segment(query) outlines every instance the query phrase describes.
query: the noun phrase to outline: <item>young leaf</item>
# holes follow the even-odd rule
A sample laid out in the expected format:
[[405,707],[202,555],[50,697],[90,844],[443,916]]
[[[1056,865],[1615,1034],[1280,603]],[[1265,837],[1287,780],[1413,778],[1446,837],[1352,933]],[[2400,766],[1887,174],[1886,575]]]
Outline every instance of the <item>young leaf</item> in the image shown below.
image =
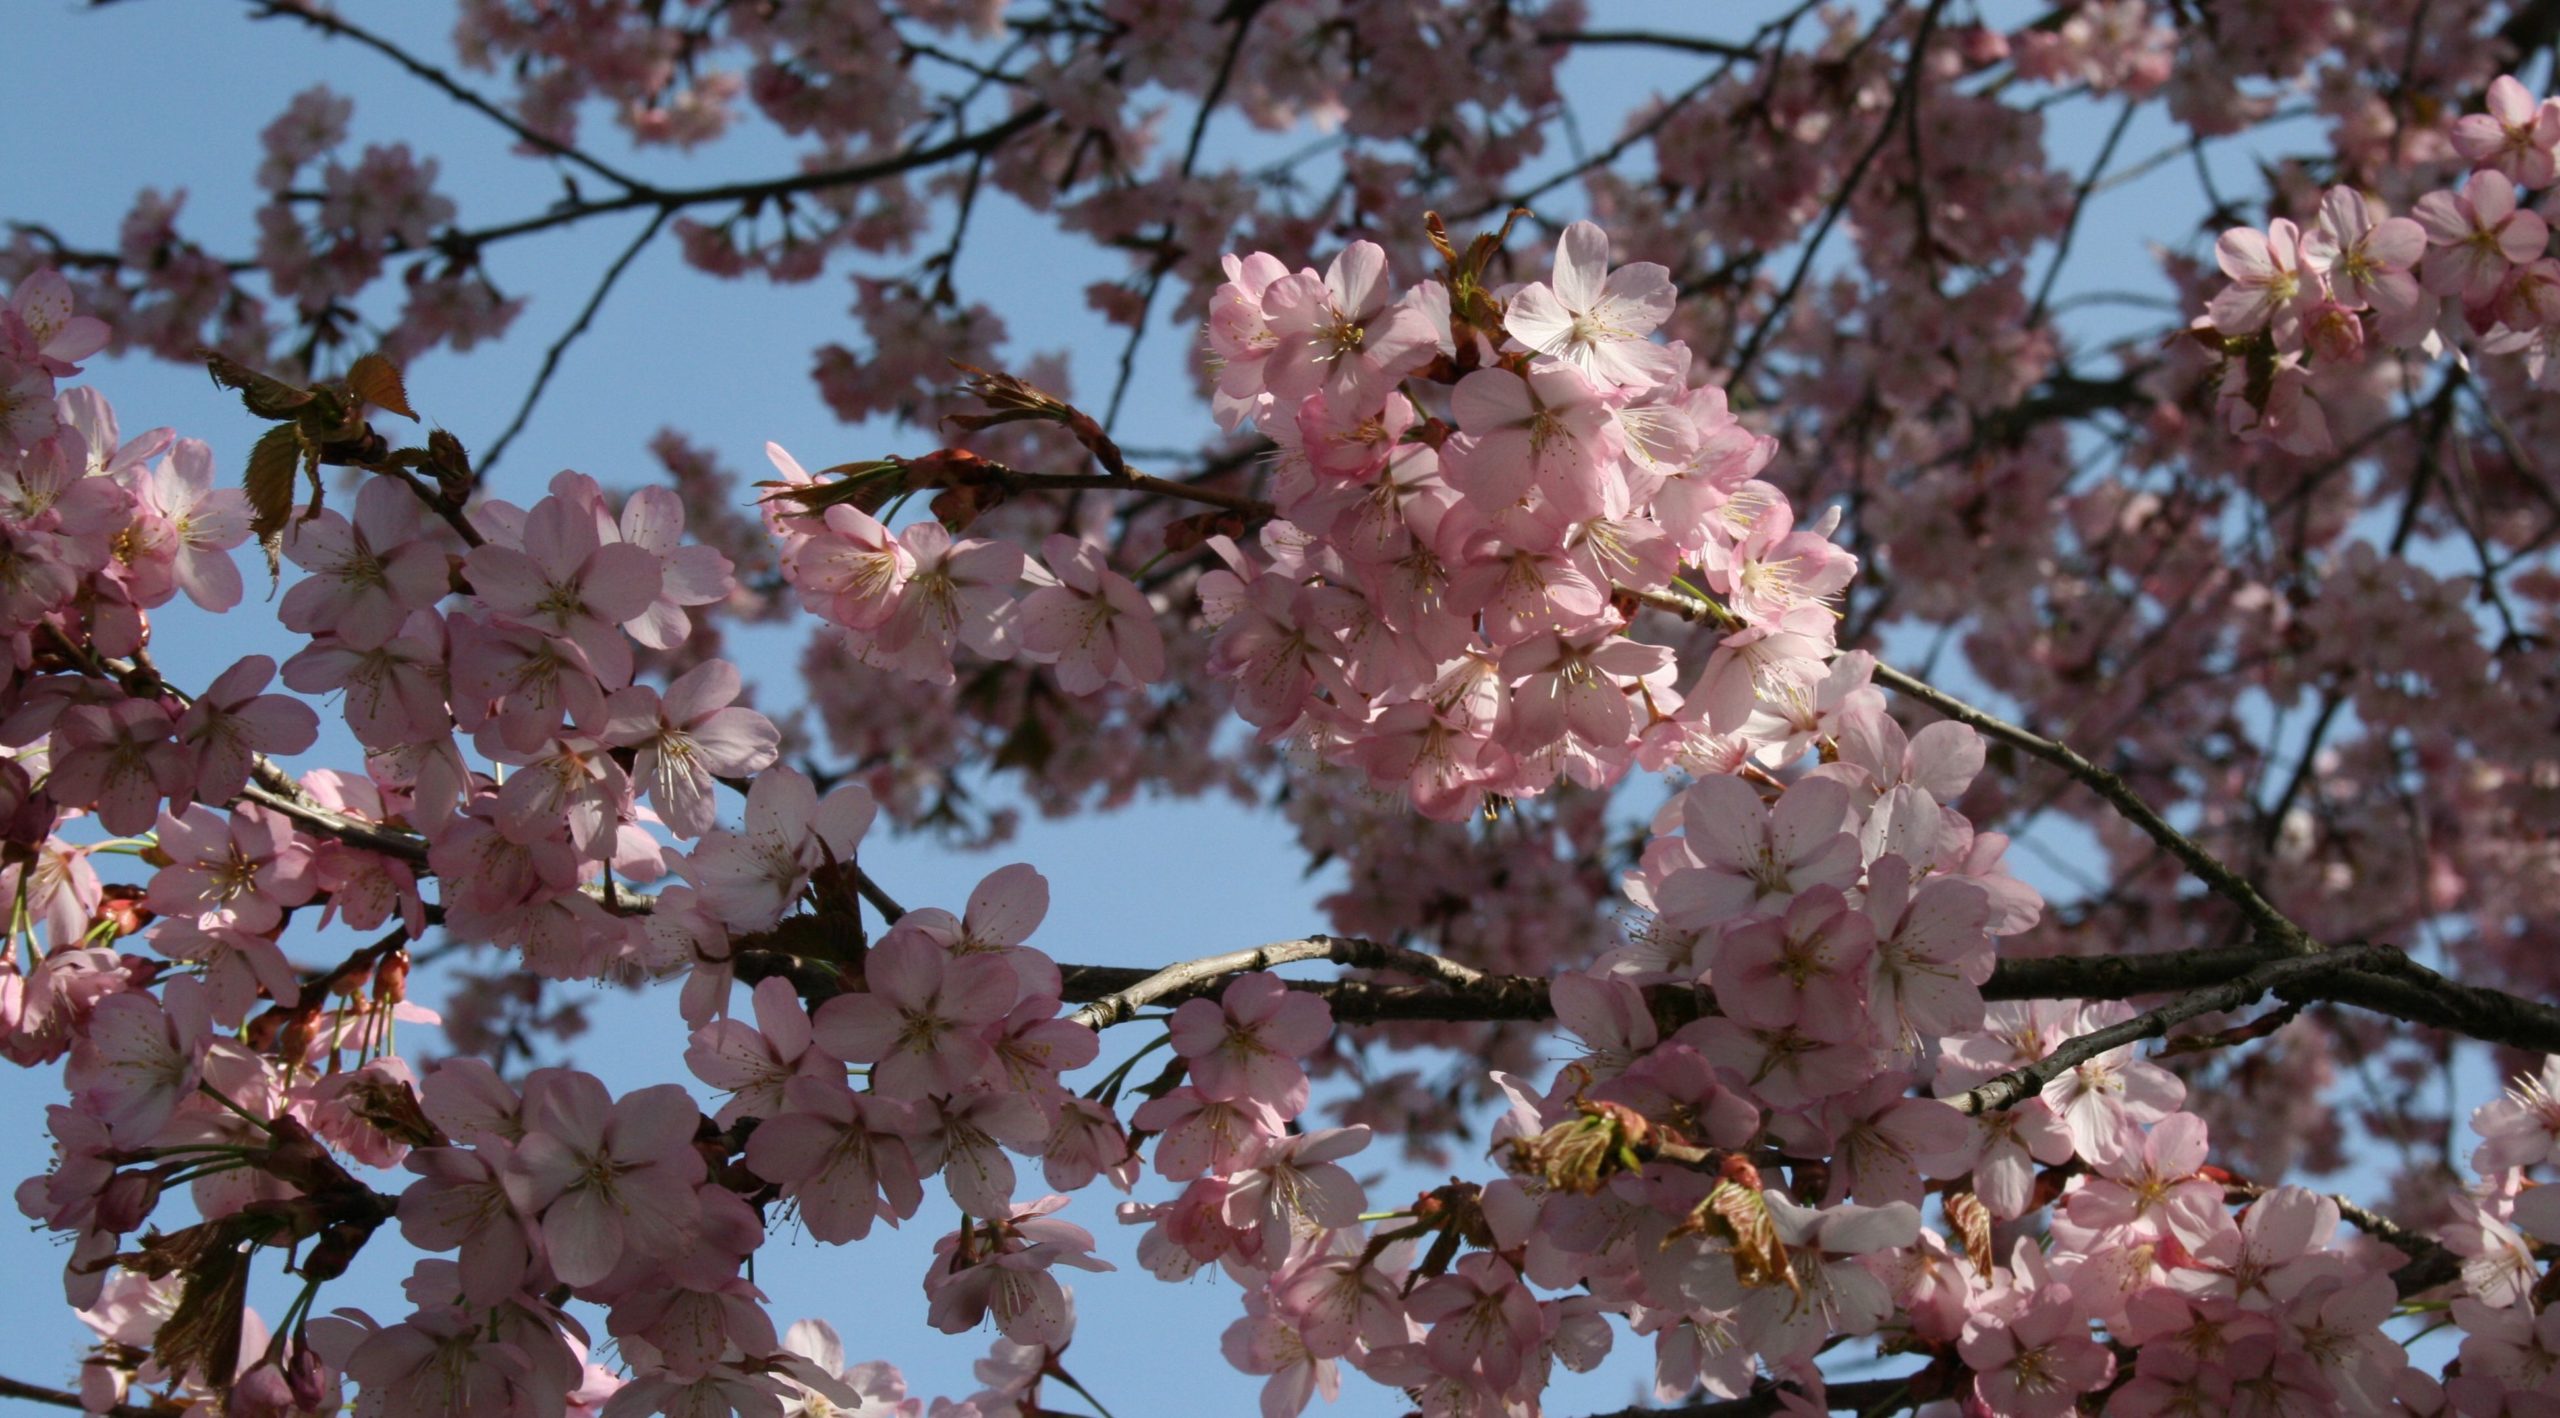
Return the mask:
[[291,516],[296,472],[304,458],[304,446],[298,425],[283,422],[270,428],[253,446],[242,485],[252,510],[251,528],[266,553],[272,582],[280,573],[279,549],[281,534]]
[[317,396],[311,391],[287,384],[218,354],[207,354],[206,361],[209,371],[217,385],[239,391],[248,410],[261,418],[279,420],[296,418]]
[[374,352],[359,358],[346,376],[350,392],[361,402],[416,422],[418,417],[408,402],[401,373],[397,366],[385,356]]

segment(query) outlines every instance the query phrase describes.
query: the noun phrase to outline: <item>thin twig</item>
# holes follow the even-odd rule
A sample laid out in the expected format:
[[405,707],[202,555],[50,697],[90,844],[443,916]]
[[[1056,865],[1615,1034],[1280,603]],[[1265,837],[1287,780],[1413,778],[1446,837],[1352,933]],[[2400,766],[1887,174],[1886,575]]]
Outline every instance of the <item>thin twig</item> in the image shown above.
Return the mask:
[[1924,74],[1926,49],[1946,0],[1931,0],[1921,18],[1903,78],[1873,140],[1859,154],[1809,236],[1805,248],[1789,278],[1769,310],[1747,338],[1733,365],[1726,383],[1738,386],[1746,377],[1806,281],[1828,233],[1844,213],[1870,168],[1910,112]]
[[[1186,181],[1193,175],[1211,118],[1230,83],[1252,21],[1269,0],[1238,0],[1227,8],[1234,28],[1211,82],[1200,101],[1177,171],[1177,181]],[[1124,343],[1102,424],[1106,432],[1114,428],[1134,375],[1135,360],[1164,280],[1174,261],[1174,227],[1169,219],[1159,231],[1161,253],[1153,264],[1128,338]]]
[[610,264],[575,319],[547,349],[536,376],[508,425],[477,460],[475,480],[483,479],[523,429],[557,371],[569,346],[586,332],[622,275],[665,225],[673,211],[663,208],[654,213],[642,230]]
[[332,36],[347,38],[376,51],[454,100],[496,122],[523,143],[585,168],[630,192],[654,192],[650,184],[629,175],[571,145],[540,132],[454,79],[450,73],[413,55],[396,44],[332,12],[316,9],[300,0],[252,0],[257,19],[292,18]]
[[2057,242],[2054,255],[2039,285],[2023,325],[2031,330],[2038,325],[2049,307],[2050,297],[2070,252],[2082,219],[2107,166],[2142,102],[2136,99],[2127,101],[2105,138],[2086,176],[2077,188],[2069,215]]
[[1053,116],[1046,104],[1033,104],[984,129],[888,157],[842,167],[691,188],[660,188],[559,204],[541,214],[477,230],[457,230],[442,240],[445,244],[466,250],[619,212],[654,209],[670,212],[693,206],[731,202],[743,203],[865,184],[995,148]]

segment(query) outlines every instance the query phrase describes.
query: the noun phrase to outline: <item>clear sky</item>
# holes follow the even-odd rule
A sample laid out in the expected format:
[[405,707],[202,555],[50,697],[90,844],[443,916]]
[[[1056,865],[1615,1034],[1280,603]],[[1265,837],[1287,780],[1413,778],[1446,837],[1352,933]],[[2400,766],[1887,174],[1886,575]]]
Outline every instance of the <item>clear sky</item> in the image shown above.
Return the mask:
[[[323,42],[290,21],[251,22],[249,4],[130,0],[92,11],[61,0],[20,0],[9,16],[12,79],[0,92],[0,219],[40,219],[77,244],[107,245],[136,188],[185,189],[185,229],[221,251],[249,247],[257,133],[296,91],[320,81],[356,99],[356,143],[407,140],[444,163],[442,187],[472,221],[533,212],[557,194],[547,168],[509,156],[505,135],[351,44]],[[639,259],[496,474],[499,494],[528,503],[552,470],[571,467],[623,488],[653,476],[643,445],[660,426],[677,427],[753,478],[763,474],[762,443],[777,440],[811,466],[925,447],[920,434],[843,427],[820,403],[807,376],[814,344],[853,337],[841,268],[799,287],[715,281],[684,267],[664,240]],[[1048,873],[1056,898],[1038,943],[1062,960],[1152,964],[1316,931],[1328,876],[1307,877],[1286,824],[1224,803],[1148,802],[1109,816],[1026,822],[1018,839],[984,858],[896,840],[866,847],[866,864],[906,903],[958,906],[985,870],[1022,859]],[[1084,1321],[1068,1362],[1118,1416],[1249,1412],[1259,1386],[1216,1356],[1217,1336],[1240,1311],[1235,1287],[1218,1277],[1168,1287],[1138,1270],[1105,1188],[1081,1193],[1068,1214],[1097,1232],[1123,1274],[1077,1278]],[[846,1248],[818,1247],[785,1225],[757,1265],[778,1322],[824,1316],[844,1331],[850,1356],[899,1362],[918,1393],[965,1395],[991,1330],[950,1339],[925,1327],[919,1279],[950,1211],[934,1202],[904,1232]],[[508,340],[465,357],[434,354],[409,373],[413,403],[479,449],[508,421],[542,354],[637,223],[509,244],[490,263],[505,288],[536,297]],[[1078,394],[1099,405],[1121,340],[1083,308],[1085,283],[1124,274],[1123,266],[992,196],[962,261],[959,286],[1004,314],[1018,352],[1072,348]],[[128,431],[163,423],[213,442],[220,467],[235,469],[256,429],[200,372],[150,362],[98,362],[87,375],[115,401]],[[2149,239],[2184,241],[2195,209],[2191,183],[2128,187],[2089,225],[2060,290],[2157,286],[2143,252]],[[0,1374],[65,1383],[85,1333],[53,1297],[60,1252],[41,1231],[0,1234],[0,1260],[27,1297],[0,1332]],[[575,1060],[622,1088],[687,1077],[672,996],[601,993]],[[1587,51],[1566,71],[1584,136],[1605,143],[1633,101],[1687,85],[1705,61],[1630,50]],[[1132,445],[1196,443],[1210,428],[1179,365],[1191,331],[1151,330],[1120,433]],[[200,684],[244,653],[289,654],[294,647],[255,599],[219,621],[173,607],[154,646],[173,675]],[[1679,24],[1731,38],[1748,32],[1763,4],[1598,0],[1594,27]],[[0,1177],[41,1169],[45,1079],[13,1074],[0,1088]],[[1619,1355],[1598,1375],[1559,1386],[1552,1410],[1580,1413],[1632,1403],[1650,1363],[1648,1343],[1622,1336]],[[363,1305],[391,1319],[410,1253],[387,1237],[323,1303]],[[376,0],[347,10],[426,54],[444,54],[445,6]],[[2055,111],[2057,151],[2085,164],[2107,117],[2067,103]],[[716,147],[722,177],[783,169],[780,145],[749,141]],[[1352,1377],[1341,1414],[1396,1412],[1393,1397]],[[701,181],[704,165],[652,153],[629,158],[644,173]],[[1394,1206],[1437,1178],[1403,1173],[1372,1189],[1376,1205]],[[786,704],[793,663],[743,664]],[[2167,140],[2137,126],[2122,152],[2138,156]],[[608,124],[588,130],[608,150]]]

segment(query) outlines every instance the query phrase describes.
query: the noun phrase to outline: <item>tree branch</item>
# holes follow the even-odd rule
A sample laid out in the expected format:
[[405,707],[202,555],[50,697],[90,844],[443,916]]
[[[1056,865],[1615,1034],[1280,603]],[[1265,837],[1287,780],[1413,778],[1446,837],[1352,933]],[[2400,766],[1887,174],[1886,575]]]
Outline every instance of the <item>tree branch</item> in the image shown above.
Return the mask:
[[[1488,1008],[1520,1011],[1511,1017],[1544,1017],[1552,1013],[1545,981],[1518,977],[1494,977],[1442,957],[1359,939],[1319,935],[1174,964],[1112,989],[1070,1016],[1072,1021],[1097,1030],[1134,1018],[1140,1007],[1169,998],[1196,996],[1230,976],[1292,962],[1320,960],[1357,968],[1400,971],[1433,981],[1442,995]],[[1092,984],[1097,978],[1088,967],[1062,967],[1079,972],[1079,984]],[[1345,992],[1345,1002],[1357,1010],[1356,992]]]
[[1931,0],[1922,15],[1901,82],[1873,140],[1857,157],[1832,201],[1827,204],[1787,282],[1762,320],[1754,327],[1734,361],[1727,383],[1735,387],[1741,385],[1803,286],[1829,232],[1840,219],[1872,165],[1912,110],[1924,72],[1925,51],[1946,0]]
[[577,317],[547,349],[536,376],[511,421],[478,460],[474,473],[475,481],[482,480],[528,423],[530,416],[557,371],[569,346],[586,332],[619,279],[662,228],[672,213],[663,207],[651,216],[644,228],[607,268]]
[[2065,1041],[2049,1055],[1987,1081],[1946,1100],[1964,1114],[2001,1111],[2040,1092],[2045,1085],[2083,1063],[2142,1039],[2161,1037],[2174,1025],[2199,1015],[2238,1008],[2304,977],[2381,963],[2383,956],[2399,954],[2389,947],[2366,944],[2270,961],[2228,983],[2196,991],[2132,1018]]
[[1540,43],[1561,46],[1637,46],[1667,49],[1737,60],[1755,57],[1759,51],[1754,44],[1643,30],[1541,30],[1534,36]]
[[[0,1397],[33,1402],[80,1411],[86,1408],[83,1399],[77,1394],[0,1376]],[[162,1418],[167,1411],[128,1403],[112,1406],[99,1418]]]
[[[1595,1418],[1766,1418],[1783,1412],[1786,1397],[1801,1397],[1800,1391],[1767,1384],[1740,1398],[1699,1402],[1675,1407],[1632,1407]],[[1932,1371],[1923,1370],[1902,1376],[1826,1385],[1825,1400],[1829,1410],[1871,1414],[1888,1413],[1915,1406],[1923,1400],[1917,1382]]]
[[460,83],[445,70],[420,59],[389,40],[359,26],[337,14],[312,8],[302,0],[253,0],[255,19],[292,18],[332,36],[350,39],[381,54],[447,96],[500,125],[524,144],[575,164],[632,192],[652,191],[650,185],[574,147],[542,133]]
[[732,201],[745,202],[858,185],[991,150],[1053,116],[1046,104],[1030,104],[988,128],[870,162],[773,178],[686,188],[646,188],[607,198],[565,202],[540,215],[477,230],[449,232],[439,243],[465,252],[497,241],[544,231],[602,215],[644,209],[672,212],[686,207]]

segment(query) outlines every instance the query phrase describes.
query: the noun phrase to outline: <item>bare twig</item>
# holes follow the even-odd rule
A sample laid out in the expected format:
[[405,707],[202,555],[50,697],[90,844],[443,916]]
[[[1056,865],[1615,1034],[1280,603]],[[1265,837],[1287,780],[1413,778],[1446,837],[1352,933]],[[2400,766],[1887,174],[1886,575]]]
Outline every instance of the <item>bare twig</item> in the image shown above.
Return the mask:
[[534,129],[509,112],[460,83],[448,71],[418,58],[391,41],[331,11],[318,9],[300,0],[251,0],[257,19],[292,18],[332,36],[350,39],[384,56],[449,97],[498,124],[524,144],[578,165],[630,192],[653,191],[650,185],[576,148]]
[[548,348],[535,377],[509,424],[478,459],[474,477],[483,479],[523,429],[557,371],[568,347],[587,331],[621,276],[657,235],[673,212],[661,207],[603,273],[600,280],[576,318]]
[[1803,286],[1830,230],[1842,217],[1869,169],[1895,134],[1898,124],[1909,119],[1925,70],[1925,53],[1946,0],[1931,0],[1918,23],[1904,75],[1873,139],[1859,154],[1817,222],[1792,273],[1765,316],[1754,327],[1735,358],[1727,384],[1741,385]]

